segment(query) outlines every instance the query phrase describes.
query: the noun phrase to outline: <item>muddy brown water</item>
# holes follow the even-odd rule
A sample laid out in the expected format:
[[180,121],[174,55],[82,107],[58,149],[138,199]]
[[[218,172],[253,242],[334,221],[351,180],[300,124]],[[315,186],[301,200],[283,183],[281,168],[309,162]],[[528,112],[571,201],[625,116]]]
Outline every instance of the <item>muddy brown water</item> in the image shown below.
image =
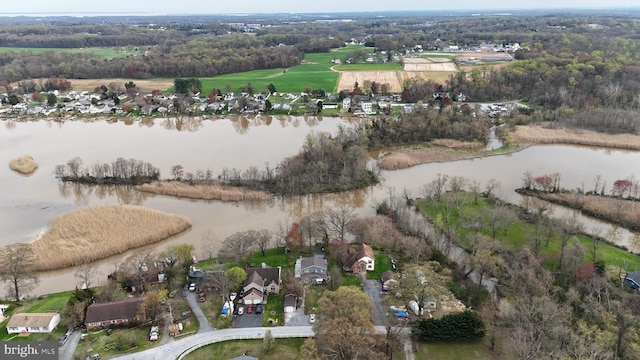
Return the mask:
[[[0,208],[0,246],[21,242],[33,241],[57,215],[84,206],[118,203],[135,204],[189,217],[194,225],[190,230],[152,246],[161,249],[172,243],[192,243],[199,259],[210,255],[203,250],[202,236],[210,229],[218,243],[235,232],[251,229],[276,229],[279,222],[290,222],[312,212],[341,203],[353,205],[361,216],[374,214],[374,204],[387,197],[390,188],[410,190],[412,196],[420,197],[421,187],[439,174],[456,175],[479,180],[483,184],[495,177],[501,184],[499,196],[517,204],[521,197],[512,190],[522,185],[522,173],[529,171],[536,175],[558,172],[562,175],[561,186],[572,189],[581,186],[590,189],[596,176],[601,174],[609,189],[615,180],[634,175],[640,178],[640,152],[609,150],[570,146],[534,146],[512,154],[469,160],[421,165],[409,169],[382,172],[382,183],[378,186],[346,193],[280,198],[265,202],[231,203],[182,199],[137,192],[131,188],[91,187],[72,184],[59,184],[53,175],[54,167],[78,156],[87,166],[97,162],[110,162],[118,157],[131,158],[149,162],[160,168],[163,177],[169,177],[171,166],[181,164],[187,172],[210,169],[217,175],[225,168],[244,170],[251,166],[264,167],[266,162],[273,168],[283,159],[298,152],[310,131],[335,132],[339,125],[348,126],[359,119],[320,117],[250,117],[125,120],[77,120],[61,122],[42,120],[19,122],[12,120],[0,120],[0,165]],[[29,296],[71,289],[80,284],[70,269],[40,274],[41,283]],[[8,164],[10,160],[28,154],[39,164],[38,170],[30,176],[22,176],[10,170]],[[128,254],[121,254],[97,263],[98,274],[93,283],[101,283]],[[583,217],[587,228],[606,227],[603,223]]]

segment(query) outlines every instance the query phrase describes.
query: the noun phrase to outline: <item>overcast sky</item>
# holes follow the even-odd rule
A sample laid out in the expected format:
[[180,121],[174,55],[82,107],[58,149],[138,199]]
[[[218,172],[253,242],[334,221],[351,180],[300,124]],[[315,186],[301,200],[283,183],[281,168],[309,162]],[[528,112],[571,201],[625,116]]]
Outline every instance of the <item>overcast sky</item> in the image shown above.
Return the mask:
[[640,7],[640,3],[636,0],[538,0],[534,1],[502,0],[462,0],[448,1],[410,0],[394,1],[388,0],[342,1],[260,0],[242,0],[238,1],[226,0],[111,0],[105,1],[83,0],[28,0],[24,1],[12,1],[10,6],[0,8],[0,13],[83,13],[116,12],[167,14],[221,14],[266,13],[349,12],[404,10],[481,10],[504,9],[543,9],[566,8],[597,8]]

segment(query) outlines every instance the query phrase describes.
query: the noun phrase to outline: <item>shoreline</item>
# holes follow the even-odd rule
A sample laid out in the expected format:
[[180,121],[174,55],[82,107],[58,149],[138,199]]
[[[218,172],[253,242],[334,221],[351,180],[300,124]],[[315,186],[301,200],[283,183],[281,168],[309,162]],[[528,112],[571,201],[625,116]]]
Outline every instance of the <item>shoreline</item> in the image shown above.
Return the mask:
[[495,150],[485,150],[471,151],[429,144],[390,152],[382,156],[378,161],[378,165],[381,169],[389,171],[404,169],[423,164],[450,162],[514,153],[536,145],[567,145],[586,146],[609,149],[636,151],[640,151],[640,135],[628,134],[605,134],[583,129],[557,128],[549,128],[547,124],[536,124],[516,126],[515,130],[510,131],[507,145]]

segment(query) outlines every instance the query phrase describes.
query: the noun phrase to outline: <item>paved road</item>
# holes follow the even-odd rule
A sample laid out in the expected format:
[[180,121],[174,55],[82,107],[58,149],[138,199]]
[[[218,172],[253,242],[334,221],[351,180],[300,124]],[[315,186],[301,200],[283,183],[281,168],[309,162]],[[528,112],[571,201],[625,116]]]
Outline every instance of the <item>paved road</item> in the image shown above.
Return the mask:
[[168,360],[181,359],[182,356],[196,349],[213,343],[230,340],[253,339],[262,339],[266,330],[271,330],[272,334],[274,338],[313,337],[314,333],[311,326],[296,326],[286,327],[263,328],[257,328],[225,329],[200,333],[177,340],[173,342],[140,352],[116,357],[120,360]]

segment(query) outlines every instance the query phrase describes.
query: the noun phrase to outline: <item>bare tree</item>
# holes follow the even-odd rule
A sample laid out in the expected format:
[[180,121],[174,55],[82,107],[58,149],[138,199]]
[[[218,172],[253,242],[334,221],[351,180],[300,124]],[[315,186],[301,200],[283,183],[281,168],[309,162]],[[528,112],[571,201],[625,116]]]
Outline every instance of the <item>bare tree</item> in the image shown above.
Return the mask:
[[569,241],[574,235],[580,234],[583,230],[583,224],[579,222],[577,218],[575,216],[571,217],[566,217],[562,219],[558,222],[558,232],[560,237],[561,243],[560,255],[559,264],[559,269],[563,269],[564,261],[565,251]]
[[216,248],[216,238],[212,230],[210,229],[209,229],[203,233],[202,236],[203,253],[208,255],[208,259],[211,259]]
[[86,258],[82,258],[80,265],[78,265],[75,272],[74,271],[74,276],[78,278],[81,282],[81,288],[86,289],[91,288],[92,278],[98,275],[97,270],[93,264]]
[[255,247],[257,243],[257,231],[253,230],[246,230],[248,231],[237,232],[231,235],[224,240],[222,244],[223,246],[219,252],[219,256],[224,257],[232,257],[239,264],[244,258],[248,256]]
[[29,244],[14,244],[4,249],[0,254],[0,276],[2,280],[9,283],[8,291],[10,295],[16,302],[20,301],[22,296],[33,288],[38,284],[39,280],[35,270],[35,256],[31,247]]
[[326,212],[326,218],[328,227],[331,233],[334,237],[344,239],[346,235],[349,225],[355,220],[357,216],[354,212],[354,208],[348,205],[343,204],[335,208],[328,209]]
[[256,238],[256,244],[259,248],[261,252],[262,256],[265,256],[265,252],[270,246],[272,242],[273,236],[273,235],[269,230],[265,229],[260,229],[262,230],[257,231]]

